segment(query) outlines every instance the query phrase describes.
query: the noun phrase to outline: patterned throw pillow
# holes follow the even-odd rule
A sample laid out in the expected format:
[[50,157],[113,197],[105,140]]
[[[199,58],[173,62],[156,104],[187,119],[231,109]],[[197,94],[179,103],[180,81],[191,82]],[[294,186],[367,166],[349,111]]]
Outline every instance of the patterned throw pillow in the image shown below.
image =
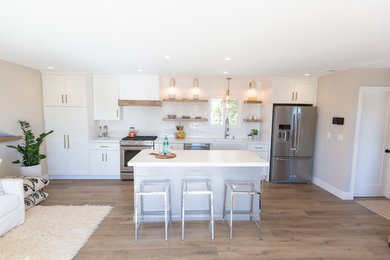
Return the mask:
[[41,177],[23,177],[23,183],[24,193],[24,197],[26,198],[36,192],[40,190],[49,184],[49,180],[45,178]]
[[48,197],[48,193],[43,192],[39,190],[39,191],[36,192],[24,199],[25,203],[25,210],[27,210],[43,201]]

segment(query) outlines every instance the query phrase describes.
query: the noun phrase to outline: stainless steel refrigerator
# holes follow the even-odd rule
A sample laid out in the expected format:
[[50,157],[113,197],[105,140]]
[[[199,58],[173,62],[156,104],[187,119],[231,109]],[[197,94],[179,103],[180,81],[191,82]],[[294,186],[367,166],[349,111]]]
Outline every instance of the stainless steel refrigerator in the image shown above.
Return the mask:
[[274,105],[273,114],[271,158],[271,182],[311,182],[312,178],[313,164],[314,147],[316,127],[316,107],[309,106],[285,105]]

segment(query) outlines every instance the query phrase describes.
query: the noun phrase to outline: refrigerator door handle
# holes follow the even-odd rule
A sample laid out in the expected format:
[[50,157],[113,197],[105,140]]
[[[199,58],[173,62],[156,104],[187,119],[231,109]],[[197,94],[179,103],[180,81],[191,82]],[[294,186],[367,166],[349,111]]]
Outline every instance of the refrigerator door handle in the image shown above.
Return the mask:
[[297,123],[296,114],[293,114],[293,125],[292,129],[293,131],[292,146],[291,150],[294,151],[296,151],[296,136],[297,128],[296,130]]
[[298,114],[297,117],[297,124],[296,139],[295,143],[296,147],[295,147],[297,152],[299,151],[300,145],[300,139],[299,139],[301,131],[301,114]]

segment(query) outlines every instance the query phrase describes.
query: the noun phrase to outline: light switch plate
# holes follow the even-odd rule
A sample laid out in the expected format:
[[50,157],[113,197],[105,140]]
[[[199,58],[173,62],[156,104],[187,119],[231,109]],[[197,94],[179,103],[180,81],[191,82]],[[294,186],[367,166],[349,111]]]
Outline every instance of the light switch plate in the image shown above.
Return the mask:
[[343,134],[338,134],[337,137],[339,141],[343,141]]
[[327,132],[327,138],[330,139],[331,139],[332,135],[331,132]]

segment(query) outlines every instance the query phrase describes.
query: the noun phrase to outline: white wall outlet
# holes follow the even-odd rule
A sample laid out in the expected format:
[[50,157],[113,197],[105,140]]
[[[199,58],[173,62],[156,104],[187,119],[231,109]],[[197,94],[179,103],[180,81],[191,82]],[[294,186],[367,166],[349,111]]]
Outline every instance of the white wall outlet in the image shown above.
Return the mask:
[[337,138],[339,141],[343,141],[343,134],[339,134],[338,133]]
[[331,132],[327,132],[327,138],[330,139],[331,139],[332,135],[332,133]]

